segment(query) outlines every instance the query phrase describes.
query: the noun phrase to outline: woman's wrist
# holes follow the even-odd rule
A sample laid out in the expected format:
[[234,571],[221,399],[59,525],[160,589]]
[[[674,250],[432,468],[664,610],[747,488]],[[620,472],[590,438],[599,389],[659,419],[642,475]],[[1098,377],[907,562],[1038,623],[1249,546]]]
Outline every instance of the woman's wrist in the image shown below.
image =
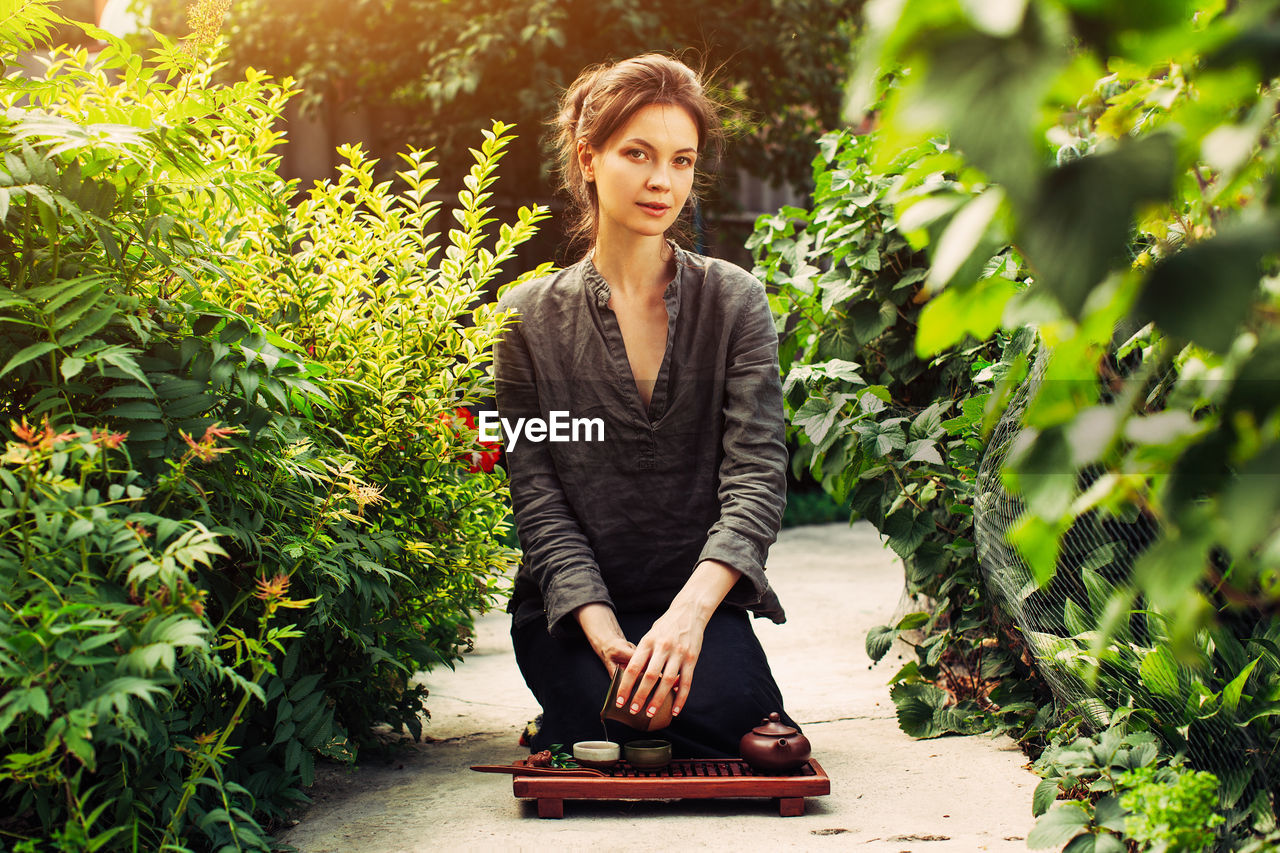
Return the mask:
[[695,615],[705,625],[741,576],[741,572],[725,563],[710,559],[706,559],[700,562],[672,604],[682,604],[692,608]]
[[625,639],[613,608],[601,601],[582,605],[575,609],[574,615],[592,647],[598,652],[608,641],[620,638]]

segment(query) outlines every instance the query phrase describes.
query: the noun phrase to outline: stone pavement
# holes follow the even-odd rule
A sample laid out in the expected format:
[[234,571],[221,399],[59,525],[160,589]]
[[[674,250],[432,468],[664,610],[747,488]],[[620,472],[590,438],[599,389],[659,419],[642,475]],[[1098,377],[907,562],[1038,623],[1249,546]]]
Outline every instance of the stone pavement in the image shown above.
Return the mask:
[[431,851],[579,850],[658,851],[678,846],[724,850],[853,850],[871,853],[965,853],[1026,850],[1025,837],[1033,823],[1029,804],[1037,778],[1026,768],[1026,758],[1010,739],[981,736],[914,741],[899,730],[885,683],[900,663],[897,648],[873,668],[862,643],[868,627],[889,621],[902,604],[903,568],[869,524],[811,526],[784,530],[770,554],[769,575],[789,615],[785,625],[753,620],[791,713],[813,743],[813,754],[833,781],[831,795],[808,799],[804,816],[780,818],[773,801],[740,799],[639,802],[566,802],[563,820],[539,820],[533,803],[513,798],[510,777],[468,771],[470,764],[509,763],[527,754],[516,744],[521,727],[538,711],[513,662],[506,614],[493,613],[478,620],[475,651],[454,671],[439,669],[423,676],[430,690],[428,741],[396,757],[392,763],[367,762],[358,769],[330,768],[318,774],[313,803],[298,825],[279,837],[303,853],[413,853]]

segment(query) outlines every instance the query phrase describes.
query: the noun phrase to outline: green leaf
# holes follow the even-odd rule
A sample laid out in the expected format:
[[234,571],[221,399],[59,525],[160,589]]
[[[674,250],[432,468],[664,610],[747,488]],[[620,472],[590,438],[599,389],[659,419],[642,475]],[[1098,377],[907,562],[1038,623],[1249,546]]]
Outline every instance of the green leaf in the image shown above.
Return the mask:
[[1141,417],[1131,418],[1125,422],[1124,431],[1125,438],[1136,444],[1145,445],[1168,445],[1203,432],[1204,428],[1196,423],[1189,411],[1173,409]]
[[922,543],[927,535],[936,529],[936,524],[930,514],[925,512],[918,512],[908,505],[896,511],[886,519],[882,533],[888,536],[890,547],[903,559],[910,557]]
[[16,368],[50,352],[57,348],[57,343],[46,341],[29,345],[11,357],[0,372],[1,377]]
[[200,647],[206,645],[206,636],[208,629],[198,620],[175,615],[164,618],[158,623],[148,623],[146,633],[149,640],[153,642],[166,643],[176,646]]
[[1197,537],[1189,541],[1175,531],[1168,531],[1139,557],[1134,566],[1134,579],[1156,607],[1168,611],[1173,611],[1194,588],[1204,572],[1208,555],[1209,543]]
[[1099,833],[1096,837],[1096,841],[1094,849],[1094,853],[1127,853],[1129,848],[1121,838],[1108,833]]
[[1028,0],[960,0],[960,4],[967,16],[977,28],[993,36],[1006,37],[1013,35],[1021,26],[1026,9]]
[[78,375],[83,369],[86,363],[84,359],[68,356],[61,361],[60,368],[60,372],[65,380],[69,380]]
[[951,402],[947,400],[939,400],[917,414],[911,422],[909,430],[909,437],[913,439],[940,439],[945,433],[942,416],[950,408]]
[[1138,670],[1143,684],[1152,695],[1162,697],[1179,706],[1185,702],[1183,683],[1179,665],[1167,647],[1161,646],[1148,653],[1143,659]]
[[904,615],[899,619],[895,626],[897,630],[902,631],[914,630],[922,627],[932,618],[928,612],[920,611],[916,611]]
[[869,344],[891,327],[897,319],[897,307],[890,301],[886,300],[881,302],[869,301],[859,302],[850,309],[848,317],[848,325],[852,332],[854,339],[864,345]]
[[[1094,824],[1121,834],[1125,832],[1125,823],[1128,813],[1120,803],[1119,798],[1114,795],[1106,795],[1097,800],[1094,807]],[[1139,747],[1146,747],[1155,750],[1154,744],[1144,744]]]
[[948,693],[934,685],[922,682],[900,682],[891,688],[890,695],[897,708],[897,715],[900,728],[911,737],[924,738],[936,737],[947,732],[947,728],[940,724],[940,713],[945,707],[948,700]]
[[1000,325],[1005,307],[1009,301],[1018,291],[1018,284],[1000,276],[996,276],[979,281],[950,287],[924,305],[920,313],[915,345],[916,354],[922,358],[931,356],[957,345],[968,336],[981,340],[989,339]]
[[[998,187],[992,187],[970,201],[953,216],[936,244],[931,257],[932,265],[929,272],[926,287],[929,291],[938,291],[950,284],[972,257],[977,264],[983,264],[1001,241],[987,238],[987,232],[1004,199],[1004,192]],[[979,251],[982,244],[986,244],[985,251]]]
[[793,426],[801,427],[810,441],[816,444],[821,444],[833,425],[838,414],[840,407],[821,397],[809,397],[795,414],[792,419]]
[[108,411],[114,417],[123,419],[140,420],[158,420],[161,416],[160,409],[154,403],[138,401],[117,404]]
[[865,640],[866,653],[871,660],[877,662],[881,660],[891,647],[898,634],[897,630],[888,626],[874,626],[869,631]]
[[124,715],[129,713],[129,698],[133,697],[154,708],[156,695],[166,695],[166,691],[152,680],[130,676],[114,678],[102,686],[94,698],[95,707],[100,714],[105,714],[113,707],[118,714]]
[[887,456],[895,450],[905,449],[906,443],[906,437],[899,423],[900,419],[892,419],[888,421],[870,424],[871,428],[867,435],[868,441],[864,441],[864,445],[869,443],[873,455],[879,457]]
[[1247,553],[1273,533],[1277,517],[1280,516],[1280,477],[1275,476],[1280,470],[1280,445],[1273,444],[1242,466],[1236,476],[1229,481],[1221,500],[1222,510],[1218,519],[1219,536],[1233,553]]
[[1064,621],[1067,628],[1074,636],[1079,636],[1087,633],[1096,627],[1096,622],[1089,614],[1078,605],[1074,599],[1068,597],[1064,603]]
[[1063,529],[1036,516],[1027,514],[1023,516],[1008,529],[1007,539],[1012,543],[1031,569],[1032,578],[1036,588],[1043,588],[1056,574]]
[[1039,818],[1027,838],[1027,846],[1032,849],[1061,848],[1087,828],[1090,822],[1090,818],[1085,806],[1077,801],[1064,801]]
[[84,518],[80,518],[72,522],[68,527],[63,537],[63,542],[69,542],[82,537],[93,531],[95,526],[92,520]]
[[1233,714],[1237,711],[1243,692],[1250,675],[1261,659],[1255,658],[1223,688],[1221,695],[1222,708]]
[[1063,849],[1062,853],[1096,853],[1096,836],[1086,833],[1074,837]]
[[[1138,204],[1166,199],[1172,191],[1176,156],[1174,141],[1168,134],[1158,133],[1131,140],[1126,139],[1111,150],[1073,160],[1045,174],[1031,210],[1022,220],[1022,240],[1018,243],[1043,284],[1072,318],[1080,318],[1087,297],[1111,270],[1118,269],[1125,262],[1131,223]],[[1161,301],[1171,301],[1168,294],[1160,295]]]
[[[1254,223],[1224,227],[1213,237],[1175,254],[1158,264],[1144,282],[1137,310],[1168,333],[1192,341],[1217,352],[1228,350],[1258,293],[1263,257],[1280,250],[1280,220],[1273,218]],[[1206,291],[1205,282],[1212,282],[1212,288]]]
[[1032,806],[1033,816],[1038,817],[1046,813],[1056,800],[1059,792],[1059,785],[1055,779],[1043,779],[1036,787],[1033,794]]
[[909,443],[903,451],[907,462],[925,462],[940,465],[944,464],[936,442],[925,439],[921,439]]

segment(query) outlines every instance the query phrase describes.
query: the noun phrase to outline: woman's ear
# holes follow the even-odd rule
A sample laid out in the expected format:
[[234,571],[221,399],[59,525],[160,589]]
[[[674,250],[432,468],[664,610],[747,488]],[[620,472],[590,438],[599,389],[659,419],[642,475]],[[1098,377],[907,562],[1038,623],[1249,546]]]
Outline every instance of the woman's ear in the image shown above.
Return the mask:
[[585,138],[579,138],[576,144],[576,154],[583,177],[588,182],[594,182],[593,159],[593,152],[591,147]]

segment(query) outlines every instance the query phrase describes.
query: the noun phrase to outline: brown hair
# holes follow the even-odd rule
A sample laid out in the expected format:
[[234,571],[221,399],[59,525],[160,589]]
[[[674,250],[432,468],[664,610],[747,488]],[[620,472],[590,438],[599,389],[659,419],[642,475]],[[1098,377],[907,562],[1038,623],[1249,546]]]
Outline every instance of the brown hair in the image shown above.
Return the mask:
[[[602,145],[639,110],[650,105],[679,106],[688,113],[698,131],[698,151],[718,155],[723,139],[719,104],[705,93],[700,74],[678,59],[661,54],[649,53],[618,62],[597,65],[583,71],[562,97],[554,123],[560,185],[569,197],[568,232],[572,242],[594,243],[598,227],[598,202],[595,185],[584,178],[577,154],[577,141],[582,138],[595,147]],[[700,182],[705,179],[700,159],[696,173],[698,179],[681,215],[685,219],[696,202]],[[672,230],[680,230],[679,220]]]

